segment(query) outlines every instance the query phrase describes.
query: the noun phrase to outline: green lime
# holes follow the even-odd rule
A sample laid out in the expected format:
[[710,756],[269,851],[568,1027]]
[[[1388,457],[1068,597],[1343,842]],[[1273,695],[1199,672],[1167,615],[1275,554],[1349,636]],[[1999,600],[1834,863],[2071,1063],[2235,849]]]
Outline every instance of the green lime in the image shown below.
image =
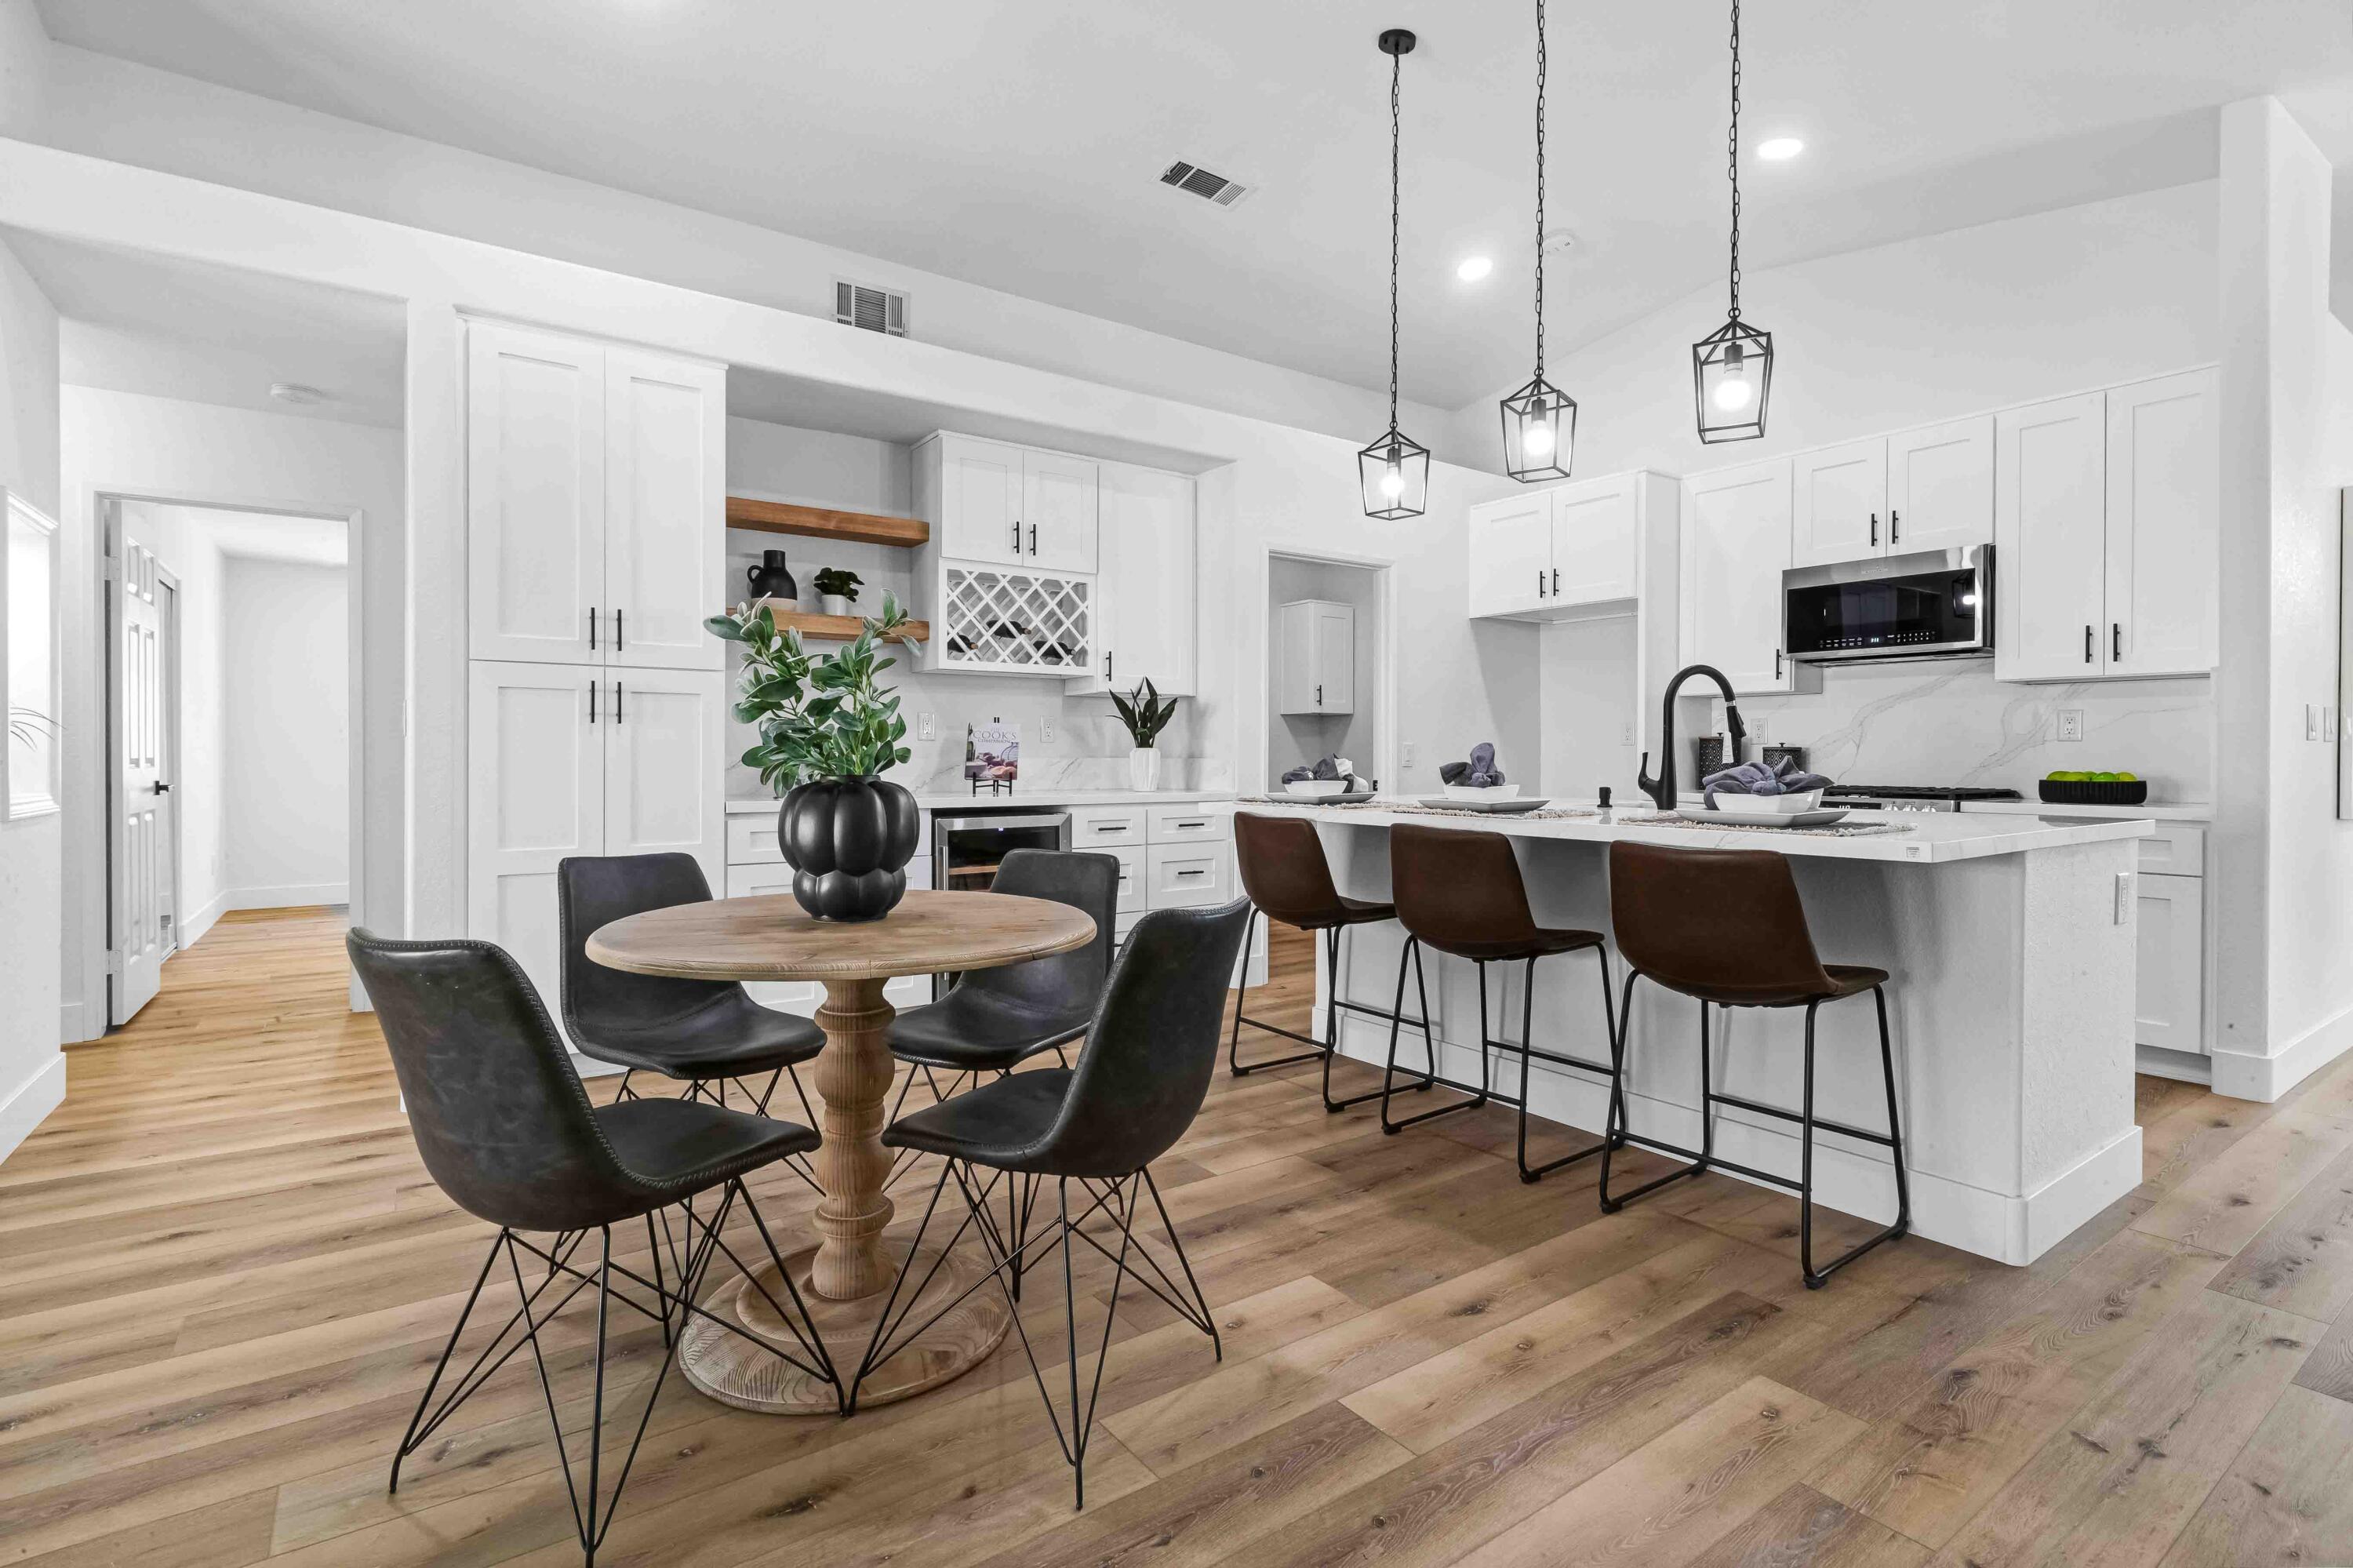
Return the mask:
[[2129,771],[2120,771],[2112,776],[2116,782],[2138,782],[2137,775]]
[[2118,781],[2118,776],[2112,772],[2101,771],[2090,773],[2086,776],[2089,781],[2106,783]]

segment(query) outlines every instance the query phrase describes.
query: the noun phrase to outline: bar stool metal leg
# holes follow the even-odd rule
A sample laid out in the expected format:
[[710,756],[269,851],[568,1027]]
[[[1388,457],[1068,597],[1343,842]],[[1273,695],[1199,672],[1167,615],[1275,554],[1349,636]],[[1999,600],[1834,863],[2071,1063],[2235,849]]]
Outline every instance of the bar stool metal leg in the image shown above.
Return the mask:
[[[1551,1171],[1597,1155],[1605,1155],[1610,1139],[1606,1129],[1603,1142],[1532,1167],[1527,1159],[1527,1132],[1535,958],[1527,960],[1521,1045],[1521,1076],[1516,1158],[1521,1181],[1532,1184]],[[1594,948],[1600,968],[1601,991],[1605,1012],[1605,1036],[1612,1043],[1611,1104],[1616,1104],[1618,1090],[1615,1046],[1617,1037],[1616,1012],[1612,1001],[1608,956],[1605,948]]]
[[1888,1106],[1890,1134],[1884,1140],[1864,1133],[1869,1141],[1883,1142],[1892,1151],[1898,1197],[1898,1214],[1895,1221],[1818,1269],[1812,1264],[1812,1178],[1814,1129],[1818,1119],[1813,1116],[1816,1004],[1808,1004],[1803,1075],[1801,1171],[1799,1187],[1801,1275],[1808,1289],[1821,1289],[1831,1275],[1883,1243],[1909,1234],[1908,1179],[1905,1169],[1893,1072],[1892,1051],[1883,987],[1873,987]]
[[1482,1107],[1491,1100],[1490,1071],[1485,1013],[1484,965],[1481,965],[1482,1019],[1481,1084],[1476,1092],[1459,1101],[1416,1113],[1402,1119],[1392,1120],[1388,1113],[1399,1033],[1406,965],[1409,959],[1413,969],[1420,1009],[1419,1022],[1425,1038],[1426,1067],[1421,1083],[1413,1086],[1425,1089],[1438,1081],[1435,1044],[1419,938],[1409,935],[1400,958],[1399,975],[1388,1056],[1381,1092],[1381,1123],[1384,1133],[1394,1134],[1408,1127],[1452,1112]]
[[[1628,1079],[1630,1045],[1631,998],[1637,973],[1630,965],[1618,1017],[1618,1032],[1613,1042],[1613,1090],[1604,1140],[1599,1192],[1599,1203],[1604,1213],[1615,1213],[1629,1203],[1672,1182],[1704,1173],[1714,1163],[1710,1109],[1708,1016],[1707,1004],[1701,1003],[1703,1150],[1695,1152],[1655,1144],[1654,1140],[1636,1139],[1630,1130],[1630,1116],[1623,1086]],[[1610,1150],[1639,1142],[1690,1158],[1690,1164],[1614,1197],[1609,1191]]]

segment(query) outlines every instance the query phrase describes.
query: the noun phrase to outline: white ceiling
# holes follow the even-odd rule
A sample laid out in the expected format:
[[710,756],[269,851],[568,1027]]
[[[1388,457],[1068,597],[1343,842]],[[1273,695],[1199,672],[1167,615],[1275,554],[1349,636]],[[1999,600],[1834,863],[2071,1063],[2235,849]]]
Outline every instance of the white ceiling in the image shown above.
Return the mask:
[[348,565],[348,521],[186,506],[163,506],[156,509],[176,517],[188,535],[209,541],[224,556],[322,567],[340,567]]
[[[0,232],[65,319],[60,334],[61,379],[68,384],[391,428],[402,425],[406,318],[399,302],[320,285],[73,241],[16,229]],[[328,395],[324,402],[298,406],[271,398],[269,388],[280,381],[311,387]]]
[[[312,109],[672,201],[1366,387],[1387,384],[1387,65],[1372,40],[1388,24],[1422,33],[1405,74],[1405,396],[1453,408],[1526,374],[1530,337],[1532,8],[1525,0],[1453,0],[1446,5],[1250,0],[1092,0],[1085,6],[954,0],[817,6],[733,0],[194,0],[159,7],[102,0],[38,0],[53,37]],[[2214,105],[2265,90],[2283,94],[2341,164],[2353,161],[2353,6],[2327,0],[1777,0],[1746,14],[1747,136],[1803,136],[1801,159],[1746,168],[1747,260],[1752,268],[2212,175]],[[1550,341],[1574,344],[1707,283],[1723,270],[1725,6],[1714,0],[1558,5],[1552,25],[1550,212],[1581,244],[1548,278]],[[1227,210],[1155,183],[1181,157],[1257,187]],[[1474,249],[1497,260],[1483,284],[1456,283],[1453,263]]]

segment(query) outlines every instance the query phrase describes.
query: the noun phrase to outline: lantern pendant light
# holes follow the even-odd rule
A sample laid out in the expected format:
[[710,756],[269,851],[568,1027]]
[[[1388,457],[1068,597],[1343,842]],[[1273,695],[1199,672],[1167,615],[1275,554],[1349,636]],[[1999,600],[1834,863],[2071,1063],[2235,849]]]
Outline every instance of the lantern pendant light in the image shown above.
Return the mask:
[[1758,439],[1764,435],[1773,363],[1772,335],[1743,323],[1740,307],[1739,223],[1741,209],[1739,185],[1739,124],[1741,82],[1739,0],[1731,5],[1731,114],[1728,139],[1728,171],[1732,191],[1728,312],[1726,323],[1692,346],[1697,428],[1700,440],[1709,444]]
[[1388,29],[1378,36],[1378,48],[1392,58],[1392,196],[1390,415],[1388,431],[1358,452],[1365,514],[1379,519],[1398,519],[1419,515],[1426,510],[1430,450],[1401,432],[1397,421],[1398,351],[1399,161],[1401,58],[1416,46],[1416,35],[1405,29]]
[[1577,405],[1568,396],[1546,381],[1543,372],[1544,327],[1545,97],[1546,69],[1545,0],[1536,0],[1535,190],[1535,345],[1534,376],[1528,383],[1501,401],[1505,472],[1524,483],[1569,477]]

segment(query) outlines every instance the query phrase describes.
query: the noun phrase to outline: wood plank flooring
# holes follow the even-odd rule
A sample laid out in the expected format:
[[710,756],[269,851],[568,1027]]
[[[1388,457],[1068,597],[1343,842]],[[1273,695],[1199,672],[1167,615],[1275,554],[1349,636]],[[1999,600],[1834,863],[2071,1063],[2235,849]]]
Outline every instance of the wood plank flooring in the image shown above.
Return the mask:
[[[1157,1171],[1224,1333],[1224,1361],[1160,1303],[1122,1297],[1082,1513],[1018,1346],[948,1388],[844,1421],[765,1419],[719,1407],[669,1378],[601,1563],[686,1568],[849,1563],[1037,1568],[1311,1564],[2353,1564],[2353,1063],[2266,1107],[2143,1079],[2146,1182],[2029,1269],[2004,1268],[1916,1239],[1874,1253],[1819,1293],[1799,1284],[1792,1199],[1712,1176],[1606,1219],[1595,1210],[1589,1164],[1520,1184],[1503,1114],[1448,1118],[1385,1139],[1369,1107],[1327,1117],[1307,1066],[1218,1082],[1192,1132]],[[566,1564],[579,1560],[537,1380],[522,1359],[493,1377],[385,1493],[386,1464],[489,1239],[423,1173],[372,1018],[348,1014],[335,911],[229,916],[166,968],[163,993],[129,1029],[69,1054],[68,1102],[0,1171],[0,1563],[136,1565]],[[575,1457],[586,1441],[589,1311],[582,1305],[551,1331],[559,1410]],[[1314,983],[1306,940],[1278,928],[1273,979],[1251,1012],[1303,1025]],[[661,1353],[659,1336],[632,1324],[616,1337],[611,1383],[639,1394]],[[1036,1276],[1023,1309],[1043,1354],[1060,1361],[1061,1286]],[[810,1194],[781,1171],[756,1185],[771,1221],[797,1234]],[[1108,1267],[1079,1265],[1082,1336],[1102,1327]]]

